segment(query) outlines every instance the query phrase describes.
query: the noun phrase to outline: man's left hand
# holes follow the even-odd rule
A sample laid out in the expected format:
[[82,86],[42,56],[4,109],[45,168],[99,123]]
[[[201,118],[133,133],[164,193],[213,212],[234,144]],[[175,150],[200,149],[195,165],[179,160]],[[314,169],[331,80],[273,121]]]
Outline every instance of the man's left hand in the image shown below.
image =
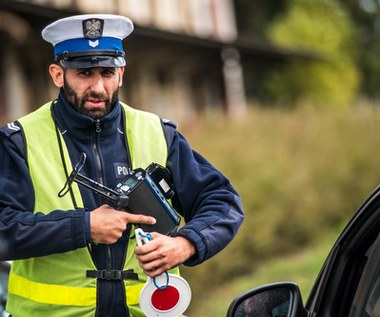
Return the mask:
[[171,237],[154,232],[153,232],[151,241],[141,246],[136,247],[135,252],[140,265],[143,269],[145,274],[153,278],[183,263],[196,253],[194,245],[186,239],[182,237]]

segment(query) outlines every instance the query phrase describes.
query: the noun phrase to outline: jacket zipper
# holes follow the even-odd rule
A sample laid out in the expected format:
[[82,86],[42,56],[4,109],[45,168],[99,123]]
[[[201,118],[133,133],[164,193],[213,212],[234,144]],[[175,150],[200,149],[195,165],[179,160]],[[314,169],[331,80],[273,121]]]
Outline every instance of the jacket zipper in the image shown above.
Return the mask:
[[100,125],[100,121],[98,118],[95,122],[95,136],[93,146],[95,161],[97,169],[97,173],[99,178],[99,181],[102,185],[104,182],[102,171],[102,168],[101,163],[100,156],[97,144],[97,140],[99,135],[102,130]]
[[[101,127],[100,120],[96,118],[95,123],[95,132],[94,137],[93,148],[95,160],[96,167],[99,180],[99,183],[104,184],[103,172],[101,162],[100,155],[97,143],[99,137],[102,130]],[[113,296],[113,292],[112,283],[108,282],[106,282],[107,292],[107,298],[105,310],[107,316],[109,315],[111,303]],[[106,265],[106,269],[112,269],[112,252],[111,248],[108,244],[106,247],[107,253]]]

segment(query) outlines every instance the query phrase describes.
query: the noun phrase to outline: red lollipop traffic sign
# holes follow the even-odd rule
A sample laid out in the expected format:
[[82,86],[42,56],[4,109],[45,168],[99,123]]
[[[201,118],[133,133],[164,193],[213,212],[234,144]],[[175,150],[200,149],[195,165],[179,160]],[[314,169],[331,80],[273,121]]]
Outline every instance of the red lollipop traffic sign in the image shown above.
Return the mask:
[[[189,306],[191,299],[191,290],[189,285],[185,279],[177,275],[166,272],[152,279],[149,276],[140,294],[140,307],[147,317],[176,317],[181,315]],[[137,243],[140,246],[151,241],[152,237],[149,233],[145,233],[140,227],[135,232]]]

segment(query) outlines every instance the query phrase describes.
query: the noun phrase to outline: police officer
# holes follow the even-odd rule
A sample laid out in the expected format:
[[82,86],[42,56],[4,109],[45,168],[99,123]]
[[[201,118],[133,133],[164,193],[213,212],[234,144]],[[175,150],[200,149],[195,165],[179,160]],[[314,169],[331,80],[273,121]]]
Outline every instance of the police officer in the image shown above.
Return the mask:
[[[59,20],[47,26],[42,33],[43,38],[54,46],[55,62],[48,68],[53,81],[59,89],[58,98],[45,104],[34,112],[0,129],[0,237],[7,242],[0,252],[1,260],[13,260],[9,283],[7,310],[15,316],[143,316],[139,304],[139,294],[148,276],[155,277],[166,271],[178,273],[178,265],[198,265],[222,250],[234,237],[243,219],[243,213],[239,196],[229,181],[204,158],[193,150],[171,122],[162,120],[156,115],[134,109],[119,101],[118,90],[122,86],[125,61],[122,40],[132,32],[133,24],[127,17],[97,14],[74,16]],[[133,229],[135,224],[153,224],[157,221],[150,216],[119,211],[108,201],[84,187],[73,184],[70,193],[62,197],[57,196],[78,160],[84,152],[88,158],[81,172],[112,189],[124,178],[127,169],[146,168],[152,161],[165,166],[171,171],[176,193],[172,200],[173,205],[183,217],[185,224],[171,236],[152,232],[153,241],[137,248]]]

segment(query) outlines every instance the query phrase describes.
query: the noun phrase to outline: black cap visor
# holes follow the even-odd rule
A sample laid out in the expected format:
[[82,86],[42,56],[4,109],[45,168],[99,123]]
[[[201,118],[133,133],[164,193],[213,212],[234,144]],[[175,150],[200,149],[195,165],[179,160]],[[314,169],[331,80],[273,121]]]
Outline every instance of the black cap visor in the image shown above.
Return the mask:
[[117,67],[122,67],[126,65],[126,61],[125,61],[124,57],[118,56],[120,57],[106,56],[88,56],[84,57],[79,57],[70,59],[62,59],[58,62],[65,68],[69,68],[80,69],[85,68],[106,67],[114,68]]
[[84,68],[107,67],[122,67],[126,65],[126,62],[124,58],[124,52],[117,51],[113,50],[92,50],[88,51],[70,52],[65,52],[61,55],[55,57],[55,60],[60,62],[61,65],[66,68]]

